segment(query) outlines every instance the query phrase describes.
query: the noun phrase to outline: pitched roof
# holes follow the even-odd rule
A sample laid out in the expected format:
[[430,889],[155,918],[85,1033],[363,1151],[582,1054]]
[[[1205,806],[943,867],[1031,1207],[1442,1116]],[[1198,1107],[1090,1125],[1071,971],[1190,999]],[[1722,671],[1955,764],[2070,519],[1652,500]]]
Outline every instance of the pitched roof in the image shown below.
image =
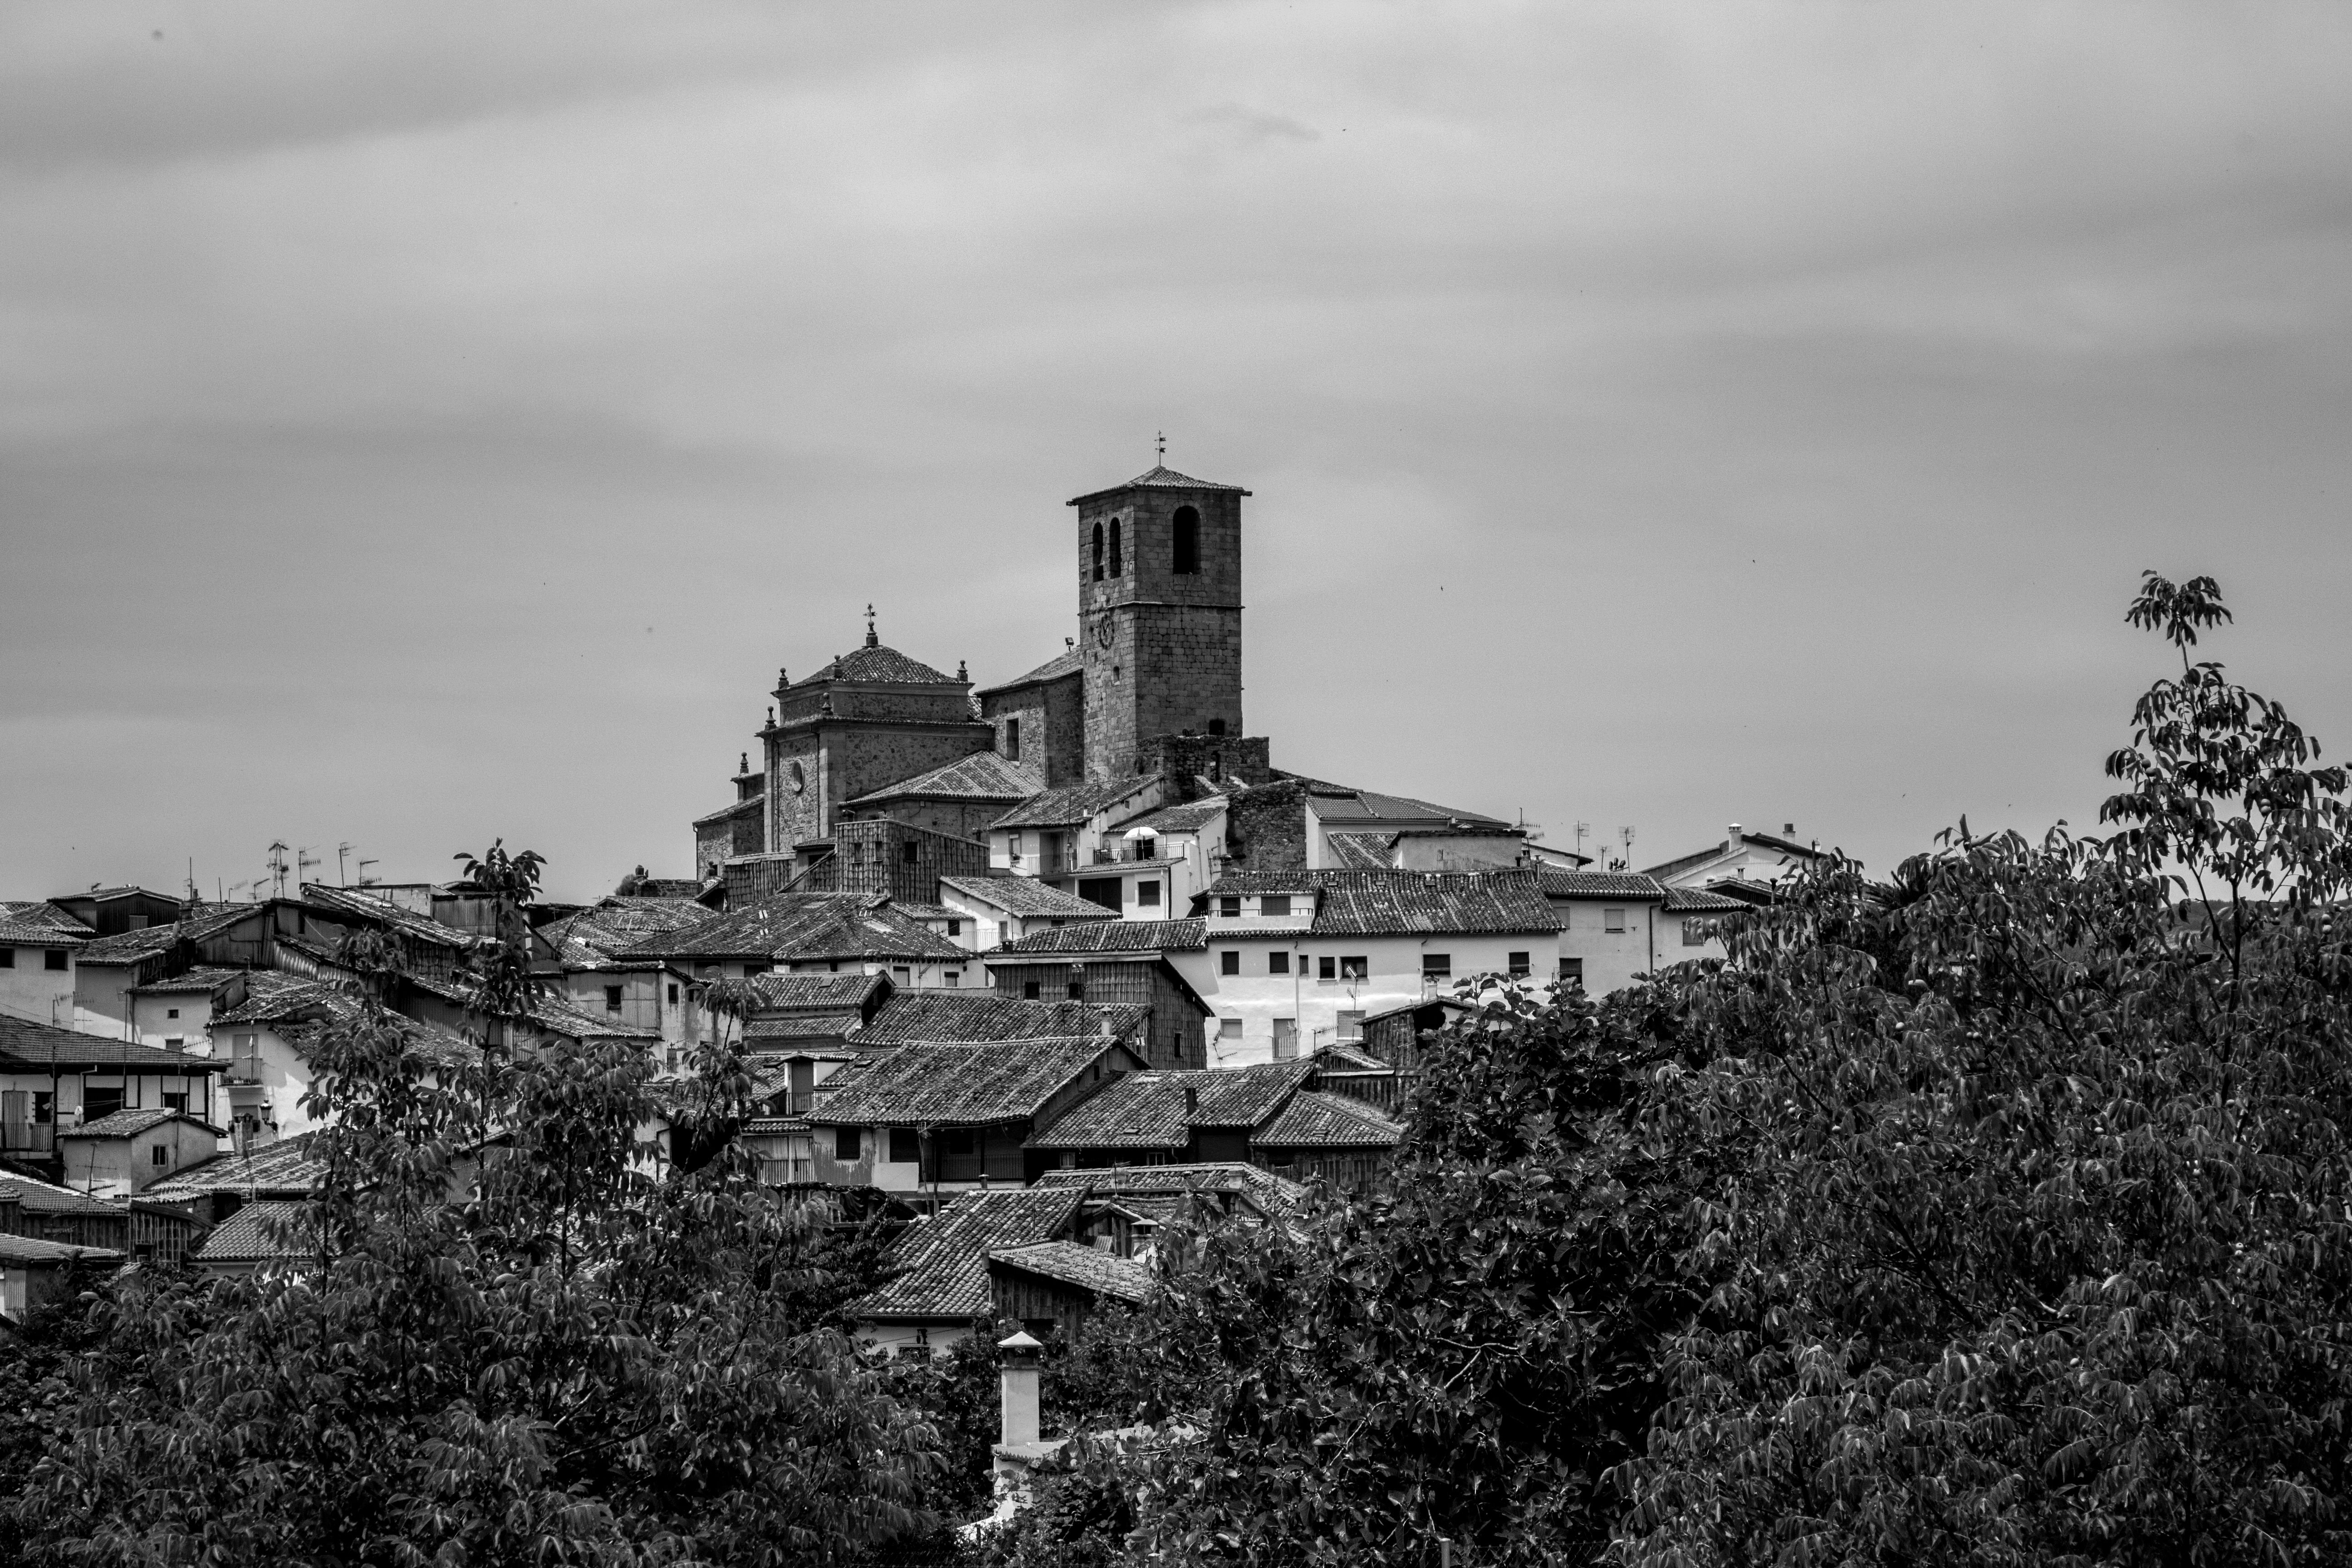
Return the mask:
[[884,645],[870,643],[839,656],[811,675],[791,683],[790,690],[830,681],[879,684],[962,685],[956,679]]
[[[1327,870],[1246,873],[1223,877],[1195,897],[1195,908],[1206,908],[1205,900],[1225,894],[1314,889],[1319,894],[1309,932],[1316,936],[1374,935],[1429,933],[1494,934],[1558,931],[1562,924],[1544,896],[1535,872],[1515,869],[1470,872]],[[1245,928],[1225,928],[1217,933],[1220,939],[1251,934]]]
[[967,1125],[1026,1121],[1119,1043],[1108,1037],[1091,1035],[978,1044],[906,1044],[841,1070],[807,1114],[812,1124],[860,1126],[946,1124]]
[[1160,921],[1099,919],[1033,932],[988,951],[983,958],[1040,954],[1144,953],[1169,951],[1199,951],[1206,945],[1206,920],[1196,918]]
[[308,1201],[264,1199],[247,1204],[208,1234],[195,1257],[202,1264],[259,1263],[306,1256],[316,1244],[316,1215]]
[[1126,482],[1074,498],[1067,504],[1075,506],[1087,500],[1132,489],[1166,489],[1228,492],[1246,496],[1253,493],[1240,487],[1192,478],[1158,464],[1149,470]]
[[1096,1194],[1182,1194],[1202,1193],[1239,1194],[1267,1217],[1284,1217],[1300,1208],[1306,1195],[1304,1186],[1255,1166],[1238,1163],[1208,1163],[1085,1170],[1049,1170],[1041,1173],[1031,1190],[1085,1190]]
[[118,1263],[124,1260],[123,1253],[112,1249],[68,1244],[0,1232],[0,1263],[36,1267],[59,1264],[78,1259],[98,1264]]
[[1121,1258],[1103,1249],[1082,1246],[1064,1238],[991,1250],[987,1256],[991,1267],[1011,1268],[1139,1305],[1148,1300],[1157,1281],[1150,1268],[1129,1258]]
[[179,975],[129,988],[135,994],[193,994],[215,991],[252,971],[217,966],[199,965]]
[[1131,836],[1141,830],[1160,834],[1195,831],[1225,812],[1229,803],[1223,795],[1212,795],[1192,802],[1162,806],[1138,819],[1121,825],[1122,833]]
[[1535,872],[1547,897],[1568,898],[1662,900],[1665,895],[1665,888],[1646,873],[1576,871],[1553,868],[1538,868]]
[[1303,1091],[1294,1096],[1278,1116],[1250,1137],[1251,1148],[1393,1148],[1402,1141],[1404,1128],[1359,1100],[1319,1091]]
[[52,900],[0,900],[0,913],[9,921],[37,926],[47,926],[68,935],[84,938],[96,936],[96,931]]
[[1067,918],[1095,921],[1104,918],[1106,908],[1034,878],[1013,875],[997,876],[941,876],[940,887],[1012,914],[1025,918]]
[[849,807],[866,807],[905,799],[939,798],[988,802],[1019,802],[1034,794],[1036,782],[993,752],[982,752],[847,801]]
[[1449,807],[1415,798],[1384,793],[1308,782],[1308,791],[1317,816],[1327,822],[1344,821],[1350,818],[1405,822],[1491,829],[1508,828],[1517,831],[1513,825],[1481,813]]
[[86,939],[43,921],[0,918],[0,945],[15,947],[73,948],[80,946]]
[[1101,1035],[1107,1026],[1112,1038],[1127,1039],[1141,1029],[1150,1017],[1150,1007],[1139,1004],[1108,1005],[1070,1001],[1032,1001],[1001,996],[982,991],[912,989],[893,994],[854,1036],[854,1043],[874,1045],[914,1042],[972,1043]]
[[87,942],[77,952],[76,962],[84,964],[135,964],[168,951],[182,940],[192,940],[211,934],[263,910],[264,904],[213,904],[192,910],[178,921],[121,932]]
[[993,1315],[994,1302],[987,1265],[989,1252],[1047,1240],[1066,1228],[1082,1202],[1082,1193],[1058,1188],[1027,1187],[964,1192],[933,1215],[901,1233],[889,1256],[890,1265],[905,1270],[849,1307],[860,1318],[982,1318]]
[[689,826],[697,828],[760,811],[766,804],[765,795],[754,795],[736,801],[710,813],[693,818]]
[[1812,845],[1801,844],[1780,836],[1742,830],[1739,835],[1740,846],[1733,845],[1728,838],[1706,847],[1645,868],[1647,874],[1659,877],[1669,877],[1719,858],[1726,858],[1735,853],[1742,846],[1750,845],[1809,859],[1828,858],[1828,853]]
[[144,1190],[142,1196],[151,1200],[172,1201],[232,1191],[251,1197],[295,1198],[315,1193],[324,1182],[325,1167],[310,1154],[316,1132],[307,1132],[241,1153],[226,1152],[185,1167]]
[[1753,908],[1754,902],[1705,889],[1667,888],[1665,891],[1663,912],[1685,914],[1734,912]]
[[1049,681],[1083,672],[1084,657],[1073,647],[1045,663],[1013,679],[978,689],[973,695],[982,696]]
[[0,1199],[16,1198],[26,1213],[57,1214],[120,1216],[128,1212],[123,1205],[104,1202],[70,1189],[4,1169],[0,1169]]
[[260,1024],[332,1017],[347,1019],[357,1016],[362,1005],[357,998],[331,982],[309,980],[275,971],[255,971],[249,975],[247,997],[242,1003],[213,1016],[212,1025]]
[[1389,832],[1328,832],[1324,838],[1338,866],[1343,868],[1379,869],[1391,868],[1394,865],[1391,851],[1395,835]]
[[533,1001],[525,1015],[528,1021],[547,1031],[580,1041],[599,1039],[658,1040],[661,1037],[657,1027],[627,1024],[615,1015],[593,1013],[549,994]]
[[852,1010],[834,1013],[798,1013],[753,1018],[744,1025],[743,1037],[747,1044],[762,1042],[767,1049],[778,1048],[773,1042],[814,1039],[844,1040],[863,1023],[861,1013]]
[[376,923],[429,945],[455,949],[473,947],[477,938],[372,893],[319,883],[301,884],[302,901],[336,914]]
[[852,893],[787,893],[649,938],[616,955],[622,959],[751,957],[794,963],[838,958],[961,963],[971,955],[922,924],[891,909],[881,895]]
[[566,969],[591,969],[604,967],[618,955],[649,940],[711,919],[711,910],[691,900],[662,898],[612,897],[593,907],[539,927],[539,933]]
[[713,1002],[739,1005],[751,1011],[802,1009],[861,1012],[878,994],[891,990],[893,984],[886,975],[861,973],[773,973],[715,983],[707,994]]
[[66,1070],[126,1067],[147,1072],[186,1074],[224,1070],[227,1065],[177,1051],[69,1031],[32,1020],[0,1014],[0,1070]]
[[105,1139],[131,1137],[169,1121],[184,1121],[217,1136],[226,1131],[185,1112],[169,1109],[149,1108],[119,1110],[72,1129],[61,1131],[58,1135],[59,1139]]
[[990,824],[992,829],[1027,826],[1064,826],[1081,823],[1153,782],[1149,777],[1102,782],[1083,782],[1038,792]]
[[1309,1061],[1286,1061],[1237,1068],[1149,1071],[1127,1075],[1088,1097],[1049,1127],[1028,1139],[1025,1147],[1043,1149],[1183,1149],[1196,1128],[1255,1128],[1268,1120],[1314,1068]]

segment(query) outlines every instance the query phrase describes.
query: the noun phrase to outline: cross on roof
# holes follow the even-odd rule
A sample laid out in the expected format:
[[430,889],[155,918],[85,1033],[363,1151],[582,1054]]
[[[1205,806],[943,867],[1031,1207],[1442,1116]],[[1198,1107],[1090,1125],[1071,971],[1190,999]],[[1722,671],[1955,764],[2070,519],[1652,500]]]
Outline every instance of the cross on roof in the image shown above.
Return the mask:
[[870,647],[878,646],[878,639],[875,626],[876,611],[870,601],[864,613],[868,623],[866,638],[866,646]]
[[1166,450],[1166,440],[1164,430],[1158,433],[1156,437],[1156,447],[1158,459],[1163,466]]

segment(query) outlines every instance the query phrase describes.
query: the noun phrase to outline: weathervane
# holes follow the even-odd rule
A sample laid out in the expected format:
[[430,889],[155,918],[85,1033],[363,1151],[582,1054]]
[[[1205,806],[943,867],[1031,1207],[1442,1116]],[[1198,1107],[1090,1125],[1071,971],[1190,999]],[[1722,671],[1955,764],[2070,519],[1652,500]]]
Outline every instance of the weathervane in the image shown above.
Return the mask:
[[869,647],[878,646],[878,640],[875,626],[876,615],[874,605],[870,601],[864,613],[868,624],[865,644]]
[[1166,438],[1163,430],[1156,434],[1156,440],[1157,460],[1163,467],[1166,448]]

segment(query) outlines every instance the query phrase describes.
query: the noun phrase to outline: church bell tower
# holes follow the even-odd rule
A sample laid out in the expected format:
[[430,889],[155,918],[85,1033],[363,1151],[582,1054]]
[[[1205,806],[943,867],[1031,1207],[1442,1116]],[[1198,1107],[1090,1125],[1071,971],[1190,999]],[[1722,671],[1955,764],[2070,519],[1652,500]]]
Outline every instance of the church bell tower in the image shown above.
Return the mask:
[[1096,783],[1135,775],[1160,751],[1150,743],[1169,736],[1242,737],[1241,503],[1248,489],[1186,477],[1161,465],[1118,487],[1077,497],[1067,503],[1076,510],[1086,774]]

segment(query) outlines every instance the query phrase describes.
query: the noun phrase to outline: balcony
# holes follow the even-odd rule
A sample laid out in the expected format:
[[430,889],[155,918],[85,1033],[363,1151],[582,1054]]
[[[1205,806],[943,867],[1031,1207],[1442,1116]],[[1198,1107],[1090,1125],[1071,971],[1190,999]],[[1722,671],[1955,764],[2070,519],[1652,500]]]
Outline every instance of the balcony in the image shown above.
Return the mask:
[[55,1151],[55,1125],[47,1122],[0,1122],[0,1152],[48,1155]]

